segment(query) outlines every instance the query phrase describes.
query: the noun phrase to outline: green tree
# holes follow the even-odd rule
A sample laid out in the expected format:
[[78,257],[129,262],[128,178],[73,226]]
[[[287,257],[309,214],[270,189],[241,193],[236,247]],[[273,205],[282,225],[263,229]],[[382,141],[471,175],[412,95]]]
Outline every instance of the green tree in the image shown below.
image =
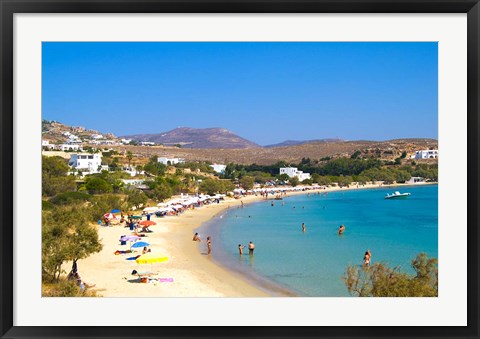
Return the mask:
[[289,179],[289,183],[292,187],[296,187],[299,183],[299,180],[297,176],[290,178]]
[[279,180],[284,182],[288,181],[290,177],[287,174],[283,173],[284,174],[279,174],[275,177]]
[[85,188],[87,189],[89,193],[94,194],[105,193],[109,193],[113,192],[113,186],[110,184],[105,180],[99,177],[88,177],[86,180],[85,184]]
[[58,280],[62,272],[62,264],[67,261],[75,261],[85,258],[94,253],[99,252],[102,248],[96,229],[89,224],[89,209],[76,206],[56,208],[51,211],[44,211],[42,214],[42,269],[44,277],[51,280]]
[[438,260],[434,258],[428,258],[425,253],[419,253],[416,258],[412,260],[411,264],[415,274],[411,275],[400,271],[400,267],[391,268],[382,263],[375,263],[371,267],[361,268],[357,266],[348,266],[343,278],[348,290],[351,295],[363,297],[434,297],[438,296]]
[[151,196],[155,199],[159,201],[162,201],[169,198],[173,195],[173,191],[171,187],[168,183],[164,182],[159,182],[161,183],[156,184],[151,192]]
[[145,165],[144,165],[143,169],[144,171],[154,175],[161,176],[163,176],[165,173],[167,166],[161,163],[159,163],[156,159],[155,162],[150,161],[150,162]]
[[244,177],[240,178],[240,184],[243,189],[247,190],[251,190],[254,186],[255,181],[253,177],[249,176],[242,176]]
[[129,206],[134,206],[132,207],[138,208],[143,205],[148,201],[148,198],[146,194],[142,191],[138,189],[130,189],[132,190],[127,190],[127,202]]
[[221,181],[217,179],[207,178],[200,183],[199,188],[199,192],[204,193],[211,195],[218,193],[223,191],[224,186]]
[[131,160],[133,159],[133,155],[131,151],[127,151],[126,157],[128,161],[129,167],[130,169],[131,165]]
[[102,218],[105,213],[113,209],[126,210],[128,209],[128,205],[119,194],[103,194],[94,196],[90,199],[90,205],[88,210],[89,214],[89,220],[98,220]]
[[50,197],[55,195],[59,193],[70,191],[76,191],[76,186],[75,177],[67,174],[69,168],[65,160],[59,157],[48,157],[42,156],[42,196]]

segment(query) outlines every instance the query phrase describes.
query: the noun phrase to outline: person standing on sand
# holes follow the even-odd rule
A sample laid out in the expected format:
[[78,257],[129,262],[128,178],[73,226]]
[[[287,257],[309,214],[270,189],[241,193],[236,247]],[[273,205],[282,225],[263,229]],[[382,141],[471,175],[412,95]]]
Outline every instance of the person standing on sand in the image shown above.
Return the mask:
[[251,240],[248,246],[249,250],[249,255],[253,255],[255,247],[255,246]]
[[211,253],[211,239],[209,235],[207,238],[207,254],[210,255]]
[[302,232],[305,233],[306,231],[306,227],[305,223],[302,223]]

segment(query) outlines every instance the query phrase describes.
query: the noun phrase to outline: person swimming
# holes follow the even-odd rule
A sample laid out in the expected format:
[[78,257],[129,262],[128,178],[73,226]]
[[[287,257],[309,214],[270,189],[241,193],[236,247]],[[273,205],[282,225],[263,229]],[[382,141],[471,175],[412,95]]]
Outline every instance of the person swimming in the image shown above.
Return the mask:
[[338,232],[339,235],[343,234],[344,230],[345,232],[345,227],[343,224],[339,227]]
[[302,223],[301,228],[302,226],[302,232],[306,232],[306,227],[305,223]]

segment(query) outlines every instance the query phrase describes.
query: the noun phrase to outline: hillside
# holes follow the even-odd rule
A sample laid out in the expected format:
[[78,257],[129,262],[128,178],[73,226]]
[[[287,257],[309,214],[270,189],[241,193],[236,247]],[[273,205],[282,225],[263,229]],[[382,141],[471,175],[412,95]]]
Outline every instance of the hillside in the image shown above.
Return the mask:
[[298,163],[304,158],[321,161],[327,157],[333,158],[342,157],[349,157],[358,151],[359,153],[358,157],[363,158],[372,157],[384,160],[392,160],[401,156],[403,152],[407,153],[406,161],[410,155],[414,154],[414,150],[433,148],[437,148],[438,144],[437,140],[431,139],[403,139],[380,142],[372,141],[348,141],[311,143],[299,145],[267,148],[266,147],[235,149],[193,149],[172,147],[156,146],[151,147],[143,146],[120,146],[112,147],[124,153],[129,150],[137,156],[147,158],[153,155],[171,157],[177,157],[184,158],[188,161],[207,161],[224,164],[231,162],[246,164],[250,164],[254,163],[264,165],[274,164],[279,161],[284,161],[288,163]]
[[[145,146],[121,145],[119,138],[110,133],[104,133],[79,127],[71,127],[57,122],[43,120],[42,125],[42,139],[60,143],[66,142],[73,135],[84,145],[108,147],[122,152],[131,151],[142,162],[153,156],[177,157],[184,158],[188,161],[209,161],[213,163],[225,164],[231,162],[246,164],[256,163],[263,165],[273,164],[279,161],[284,161],[288,163],[298,163],[304,158],[309,158],[314,161],[321,161],[327,158],[349,157],[353,155],[359,158],[376,158],[384,160],[393,160],[401,156],[404,151],[407,155],[404,162],[417,150],[433,148],[438,150],[438,141],[433,139],[398,139],[386,141],[370,141],[366,140],[346,141],[335,139],[325,139],[305,141],[287,141],[279,144],[262,147],[236,135],[226,129],[216,128],[195,129],[191,128],[178,128],[162,134],[138,134],[129,138],[137,137],[139,140],[150,141],[163,144],[163,146]],[[171,146],[178,144],[183,147]]]
[[167,132],[155,134],[140,134],[124,136],[122,137],[126,139],[132,139],[136,141],[144,141],[153,142],[167,146],[177,145],[181,145],[182,148],[216,148],[231,149],[236,148],[240,149],[245,148],[253,148],[260,147],[259,145],[239,136],[224,128],[195,128],[181,127]]
[[263,146],[269,148],[276,147],[291,146],[304,144],[311,143],[333,142],[339,142],[344,140],[338,139],[317,139],[313,140],[286,140],[280,143]]

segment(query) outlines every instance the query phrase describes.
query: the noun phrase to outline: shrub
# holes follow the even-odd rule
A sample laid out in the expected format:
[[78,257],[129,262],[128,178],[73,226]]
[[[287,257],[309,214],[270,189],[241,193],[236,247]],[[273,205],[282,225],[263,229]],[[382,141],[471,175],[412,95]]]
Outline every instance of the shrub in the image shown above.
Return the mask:
[[76,203],[84,202],[89,200],[91,196],[89,194],[81,192],[63,192],[65,193],[60,193],[58,194],[54,197],[49,200],[52,204],[59,205],[66,205]]

